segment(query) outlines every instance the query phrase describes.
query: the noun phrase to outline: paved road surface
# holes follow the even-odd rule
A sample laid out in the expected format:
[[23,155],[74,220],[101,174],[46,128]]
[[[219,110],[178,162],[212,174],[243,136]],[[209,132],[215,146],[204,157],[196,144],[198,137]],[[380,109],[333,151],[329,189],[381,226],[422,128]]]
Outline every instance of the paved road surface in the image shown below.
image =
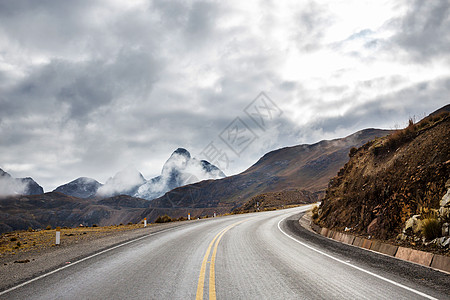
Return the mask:
[[299,227],[297,222],[299,215],[306,207],[285,210],[238,215],[192,222],[183,222],[181,226],[156,233],[86,259],[0,295],[0,299],[201,299],[397,299],[450,299],[450,275],[336,242],[313,234]]

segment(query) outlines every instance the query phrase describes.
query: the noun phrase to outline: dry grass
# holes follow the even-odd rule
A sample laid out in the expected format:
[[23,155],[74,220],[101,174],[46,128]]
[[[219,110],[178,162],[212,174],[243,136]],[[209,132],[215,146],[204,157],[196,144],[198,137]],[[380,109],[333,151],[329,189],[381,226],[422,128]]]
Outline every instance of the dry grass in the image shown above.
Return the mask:
[[311,208],[312,218],[314,220],[318,219],[319,216],[318,211],[319,209],[317,205],[313,205],[312,210]]
[[[41,251],[55,246],[56,229],[51,230],[29,231],[18,231],[10,233],[5,233],[0,236],[0,255],[11,254],[15,254],[20,252]],[[87,227],[75,228],[61,229],[61,245],[77,243],[83,241],[102,237],[122,231],[131,230],[144,227],[140,224],[132,224],[134,225],[95,227]]]
[[428,240],[432,240],[440,236],[441,234],[441,227],[440,223],[437,219],[433,218],[428,218],[423,220],[422,225],[422,232],[424,237]]

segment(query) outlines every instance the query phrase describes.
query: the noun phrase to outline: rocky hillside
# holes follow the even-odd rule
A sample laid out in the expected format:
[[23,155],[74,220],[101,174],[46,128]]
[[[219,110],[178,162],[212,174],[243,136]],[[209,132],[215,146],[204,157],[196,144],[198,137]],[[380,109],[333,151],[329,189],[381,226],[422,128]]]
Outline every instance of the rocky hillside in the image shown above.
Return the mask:
[[302,145],[275,150],[264,155],[258,162],[242,173],[218,180],[208,180],[174,189],[163,196],[152,201],[151,206],[143,215],[149,214],[156,209],[163,209],[170,214],[170,208],[178,213],[182,210],[183,216],[187,210],[200,209],[214,209],[221,213],[230,212],[240,207],[257,195],[272,192],[279,192],[292,189],[302,190],[313,193],[313,197],[309,198],[311,202],[316,201],[321,191],[324,192],[329,181],[345,163],[348,159],[348,153],[351,148],[360,146],[376,137],[385,136],[389,131],[373,129],[366,129],[344,138],[321,142],[311,145]]
[[[437,113],[433,114],[416,124],[411,120],[409,126],[405,129],[396,131],[385,137],[372,140],[361,147],[350,149],[350,159],[331,181],[319,210],[318,223],[322,226],[339,230],[346,229],[356,233],[369,235],[384,239],[399,237],[403,239],[407,238],[406,223],[411,223],[411,216],[426,223],[431,220],[440,226],[450,220],[439,213],[442,198],[447,191],[445,185],[450,176],[450,116],[445,107]],[[410,238],[417,240],[423,238],[420,224],[416,224],[415,232],[418,236]],[[439,226],[436,235],[441,235]]]
[[68,196],[64,194],[56,192],[51,192],[40,195],[24,195],[7,197],[0,199],[0,233],[16,230],[25,230],[30,227],[34,229],[45,228],[49,225],[53,227],[62,226],[74,227],[80,224],[91,226],[94,224],[101,225],[108,225],[140,221],[140,216],[144,209],[149,203],[147,200],[139,199],[124,195],[104,199],[96,201]]

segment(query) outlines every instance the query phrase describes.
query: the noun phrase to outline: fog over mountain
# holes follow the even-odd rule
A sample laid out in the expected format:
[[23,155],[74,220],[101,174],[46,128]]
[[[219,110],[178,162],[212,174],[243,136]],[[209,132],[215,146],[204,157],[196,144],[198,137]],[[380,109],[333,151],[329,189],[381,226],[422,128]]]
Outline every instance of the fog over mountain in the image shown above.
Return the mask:
[[43,188],[39,185],[30,177],[24,178],[13,178],[9,173],[5,172],[0,168],[0,197],[4,196],[19,195],[26,195],[43,194]]
[[98,189],[97,194],[98,196],[107,197],[116,195],[120,194],[133,195],[137,191],[138,187],[146,182],[145,178],[143,176],[140,172],[133,168],[129,167],[119,172],[112,177],[107,180],[105,184]]
[[208,179],[217,179],[225,177],[225,174],[217,167],[204,160],[200,160],[191,157],[190,153],[186,149],[178,148],[165,163],[162,170],[161,175],[151,179],[139,187],[137,192],[133,196],[146,199],[153,199],[161,196],[168,191],[178,187],[197,182]]
[[63,193],[67,195],[82,198],[90,198],[94,197],[101,198],[109,197],[119,195],[126,195],[151,200],[159,197],[171,190],[178,187],[208,179],[217,179],[226,177],[224,173],[218,168],[205,160],[200,160],[193,158],[187,150],[183,148],[177,148],[171,155],[162,168],[161,175],[148,180],[137,170],[133,167],[129,167],[119,172],[102,184],[93,179],[85,177],[81,177],[68,183],[58,187],[53,191]]

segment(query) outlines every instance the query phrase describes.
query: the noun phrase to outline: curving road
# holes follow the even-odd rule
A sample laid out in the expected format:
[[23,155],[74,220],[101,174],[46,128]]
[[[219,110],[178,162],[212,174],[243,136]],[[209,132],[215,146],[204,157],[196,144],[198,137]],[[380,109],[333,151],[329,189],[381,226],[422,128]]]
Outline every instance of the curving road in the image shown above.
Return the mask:
[[310,207],[301,207],[292,209],[252,214],[237,215],[191,222],[184,222],[179,226],[157,232],[92,256],[0,294],[0,299],[204,299],[424,299],[450,299],[450,275],[413,264],[332,241],[304,230],[298,224],[299,215]]

